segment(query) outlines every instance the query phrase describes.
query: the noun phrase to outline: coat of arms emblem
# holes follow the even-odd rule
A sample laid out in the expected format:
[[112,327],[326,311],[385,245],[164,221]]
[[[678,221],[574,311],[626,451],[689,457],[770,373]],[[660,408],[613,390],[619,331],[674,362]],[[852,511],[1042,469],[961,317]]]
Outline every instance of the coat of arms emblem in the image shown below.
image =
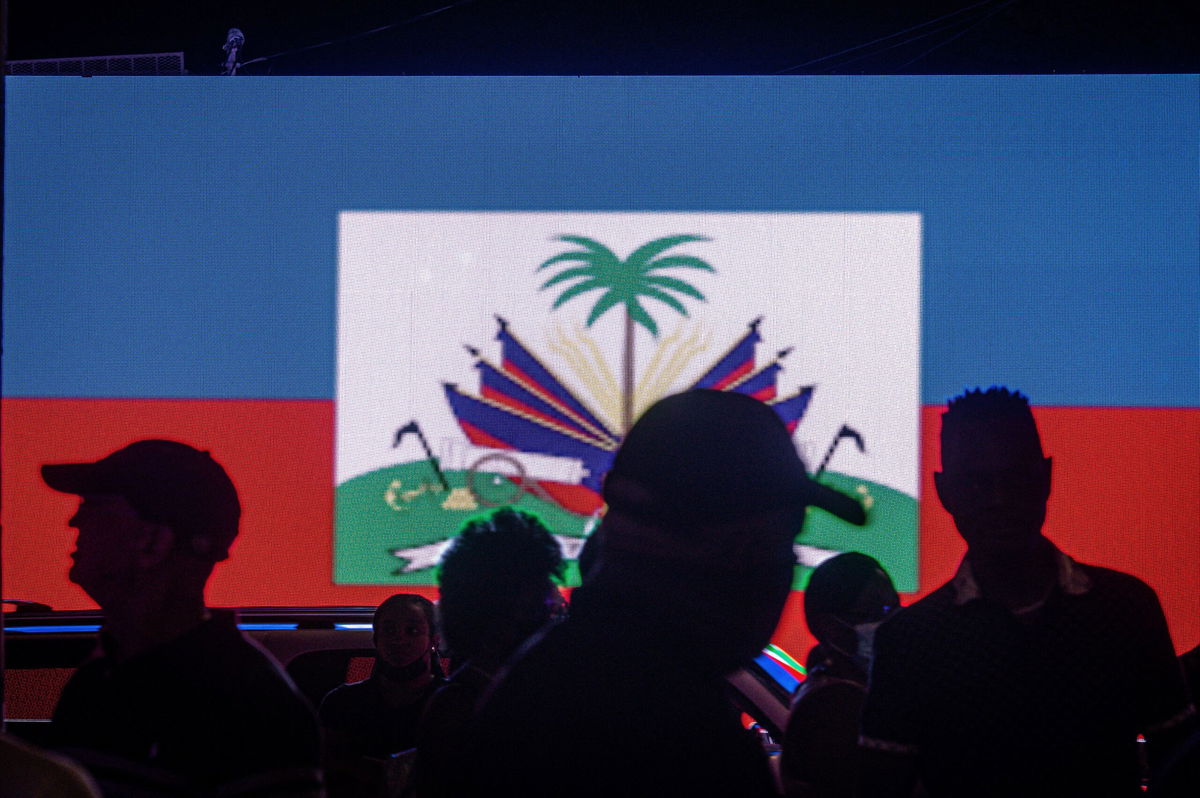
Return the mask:
[[[602,507],[601,484],[624,433],[643,410],[662,396],[694,387],[746,393],[773,407],[792,433],[804,430],[809,409],[837,401],[839,392],[825,388],[829,367],[809,380],[789,378],[788,368],[820,340],[787,340],[788,330],[804,331],[788,314],[796,303],[779,300],[784,291],[802,296],[814,282],[783,264],[753,270],[729,260],[730,244],[751,249],[744,257],[775,256],[754,233],[788,233],[789,215],[765,215],[775,225],[748,225],[745,213],[682,217],[672,214],[343,214],[339,312],[338,458],[334,581],[350,583],[432,583],[440,550],[467,517],[491,507],[512,503],[538,513],[557,534],[569,560],[577,553]],[[862,500],[871,522],[865,531],[815,516],[796,547],[802,567],[844,549],[891,551],[891,571],[915,582],[916,479],[873,478],[868,464],[877,445],[870,432],[883,428],[870,403],[857,402],[825,412],[823,426],[798,440],[811,472]],[[894,341],[883,343],[889,357],[909,338],[912,364],[884,364],[880,390],[895,390],[886,372],[916,377],[920,290],[910,290],[915,307],[896,306],[894,293],[883,307]],[[713,297],[731,292],[743,295],[729,305],[766,302],[729,334],[728,312]],[[899,389],[912,395],[912,406],[884,415],[911,429],[911,463],[915,466],[917,385]],[[580,223],[607,230],[622,220],[617,237],[634,242],[622,249]],[[408,350],[402,364],[371,360],[363,354]],[[837,328],[856,328],[852,307],[831,315]],[[534,246],[515,247],[521,226],[535,228]],[[919,284],[919,234],[909,269]],[[894,254],[884,258],[890,281],[896,279]],[[715,232],[694,225],[676,233],[681,222],[709,223]],[[871,364],[843,363],[844,374]],[[894,445],[891,433],[880,435],[879,445]],[[856,444],[835,459],[841,442]],[[773,347],[760,354],[769,330]],[[846,359],[864,346],[847,345]],[[464,226],[478,237],[466,242]],[[799,568],[798,587],[809,568]],[[826,298],[810,296],[809,307]]]

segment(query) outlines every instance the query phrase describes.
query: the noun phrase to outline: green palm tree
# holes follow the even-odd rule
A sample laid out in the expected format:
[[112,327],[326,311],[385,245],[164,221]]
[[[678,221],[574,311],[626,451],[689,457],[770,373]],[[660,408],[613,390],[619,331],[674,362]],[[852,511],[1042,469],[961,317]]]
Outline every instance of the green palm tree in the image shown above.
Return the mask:
[[664,303],[684,316],[688,315],[686,307],[674,294],[705,301],[703,294],[687,282],[661,273],[665,269],[684,268],[714,271],[713,267],[702,259],[687,255],[663,255],[666,251],[685,243],[710,240],[704,236],[680,234],[655,239],[640,246],[623,260],[605,245],[584,236],[562,235],[556,239],[577,245],[582,248],[553,256],[540,265],[537,272],[552,266],[573,263],[581,264],[561,270],[542,285],[541,289],[572,281],[553,303],[555,309],[577,296],[594,291],[602,292],[585,321],[588,328],[609,310],[620,305],[625,309],[622,375],[622,433],[627,432],[632,424],[634,388],[634,336],[636,325],[640,325],[657,338],[658,326],[641,302],[645,299],[653,299]]

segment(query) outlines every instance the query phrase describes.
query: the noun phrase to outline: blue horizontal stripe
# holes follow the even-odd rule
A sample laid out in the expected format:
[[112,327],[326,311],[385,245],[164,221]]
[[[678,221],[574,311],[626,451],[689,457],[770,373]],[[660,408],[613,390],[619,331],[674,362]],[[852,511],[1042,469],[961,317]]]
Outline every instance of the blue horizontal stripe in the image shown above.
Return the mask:
[[978,76],[974,77],[686,78],[278,78],[251,79],[6,78],[3,392],[26,397],[333,398],[335,388],[336,213],[349,209],[912,211],[923,217],[922,402],[936,405],[966,386],[1000,381],[1020,386],[1042,405],[1189,406],[1200,404],[1200,79],[1195,76]]

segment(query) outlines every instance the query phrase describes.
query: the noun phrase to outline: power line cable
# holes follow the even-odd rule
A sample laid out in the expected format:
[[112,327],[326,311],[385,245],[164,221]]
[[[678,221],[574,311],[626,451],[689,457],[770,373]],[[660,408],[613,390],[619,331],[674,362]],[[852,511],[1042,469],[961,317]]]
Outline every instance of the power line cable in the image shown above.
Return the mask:
[[985,14],[981,15],[980,18],[968,25],[960,31],[938,43],[901,65],[896,69],[903,70],[940,48],[956,40],[971,30],[1013,4],[1018,0],[1008,0]]
[[[774,74],[783,74],[808,67],[891,40],[970,12],[996,2],[998,0],[981,0],[973,4],[890,34],[799,64],[779,70]],[[903,43],[921,38],[930,34],[922,34]]]
[[875,58],[898,48],[904,47],[927,38],[955,28],[961,23],[960,19],[926,31],[875,50],[869,51],[841,61],[822,71],[826,74],[833,74],[839,70],[843,70],[850,65],[868,59]]
[[850,64],[869,58],[873,58],[895,49],[909,45],[932,36],[957,28],[965,22],[966,26],[944,40],[938,43],[920,55],[893,70],[898,71],[940,47],[953,41],[974,27],[1018,0],[1003,0],[1002,4],[972,20],[958,19],[879,49],[856,56],[845,60],[827,70],[827,74],[832,74],[835,70],[843,69]]
[[476,2],[476,0],[461,0],[442,7],[418,14],[400,21],[384,25],[365,31],[339,38],[311,45],[295,48],[277,53],[252,59],[237,65],[238,69],[253,64],[266,62],[284,57],[335,45],[343,44],[378,34],[393,29],[409,25],[442,13]]

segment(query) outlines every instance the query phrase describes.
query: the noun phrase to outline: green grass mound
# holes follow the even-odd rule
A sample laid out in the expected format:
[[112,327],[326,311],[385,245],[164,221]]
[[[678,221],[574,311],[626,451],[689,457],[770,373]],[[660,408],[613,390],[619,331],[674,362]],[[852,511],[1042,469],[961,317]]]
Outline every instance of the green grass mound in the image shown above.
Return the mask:
[[[466,520],[491,510],[490,505],[510,504],[538,515],[555,534],[570,537],[584,537],[589,518],[568,512],[535,491],[523,490],[501,474],[452,471],[445,474],[450,490],[444,489],[426,460],[383,468],[348,480],[335,490],[334,582],[340,584],[405,585],[434,585],[437,548],[455,534]],[[883,562],[902,592],[917,589],[917,503],[914,498],[886,486],[835,473],[825,473],[820,481],[862,499],[868,506],[868,524],[862,528],[851,526],[819,510],[810,510],[803,532],[796,542],[821,549],[864,552]],[[812,569],[802,566],[796,569],[795,589],[802,589]],[[578,572],[574,561],[569,561],[567,584],[578,584]],[[393,554],[396,550],[419,550],[410,558]]]

